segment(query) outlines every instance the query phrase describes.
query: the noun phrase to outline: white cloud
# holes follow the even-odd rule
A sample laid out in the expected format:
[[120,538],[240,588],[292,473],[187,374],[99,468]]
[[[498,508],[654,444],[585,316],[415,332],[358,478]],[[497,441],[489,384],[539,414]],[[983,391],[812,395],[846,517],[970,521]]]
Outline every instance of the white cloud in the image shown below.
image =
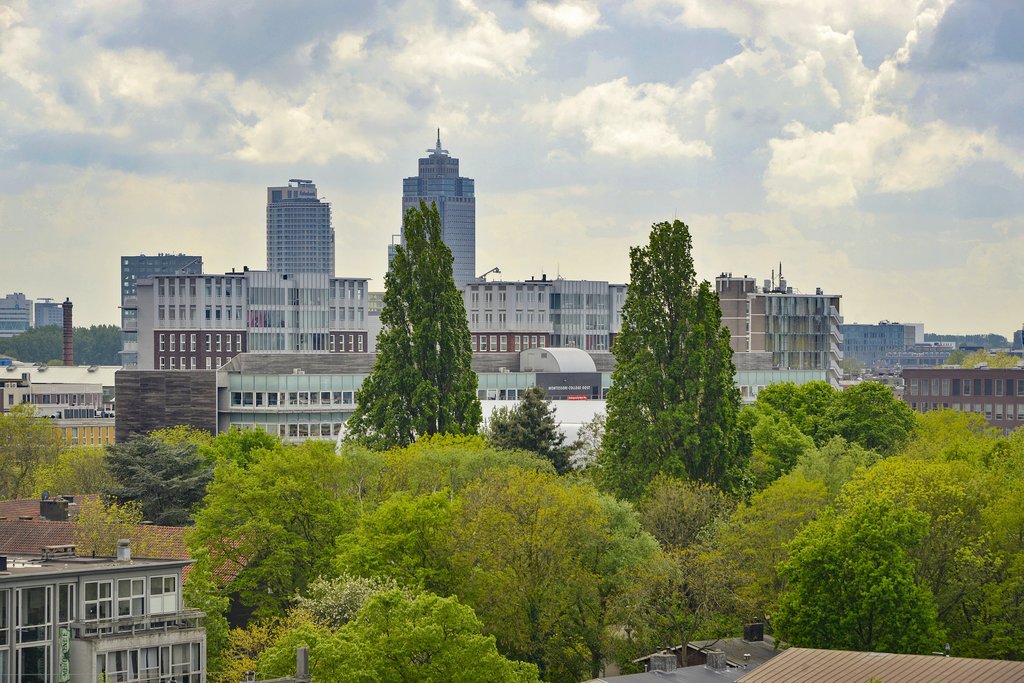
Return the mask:
[[357,60],[364,57],[365,37],[357,34],[343,33],[338,35],[331,45],[332,53],[337,60],[341,62],[347,62]]
[[526,7],[532,17],[549,28],[563,33],[572,39],[603,27],[600,22],[601,13],[594,3],[588,0],[567,0],[553,4],[536,0],[531,0]]
[[529,71],[528,60],[534,48],[534,41],[527,28],[512,32],[503,30],[494,13],[480,9],[470,0],[457,0],[461,10],[472,19],[466,28],[450,32],[435,23],[422,23],[406,29],[403,35],[407,44],[394,58],[395,67],[408,75],[420,77],[430,75],[452,78],[473,74],[504,78],[519,76]]
[[599,155],[622,156],[637,160],[647,158],[709,158],[713,155],[710,146],[702,140],[687,139],[675,123],[687,100],[686,96],[673,87],[655,83],[643,83],[633,87],[625,77],[585,88],[577,94],[564,98],[554,105],[546,105],[535,111],[534,117],[548,121],[555,132],[583,135],[591,152]]
[[156,52],[134,48],[117,52],[106,50],[97,53],[94,60],[80,69],[80,80],[96,102],[101,103],[109,98],[125,100],[133,103],[150,107],[157,107],[178,101],[194,89],[198,80],[194,75],[181,72],[173,66],[165,56]]

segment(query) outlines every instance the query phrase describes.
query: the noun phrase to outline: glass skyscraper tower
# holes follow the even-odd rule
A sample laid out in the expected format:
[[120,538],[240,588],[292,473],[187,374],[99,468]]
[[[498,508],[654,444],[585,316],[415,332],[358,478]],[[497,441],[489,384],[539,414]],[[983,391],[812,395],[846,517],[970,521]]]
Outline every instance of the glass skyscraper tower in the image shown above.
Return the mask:
[[335,257],[335,237],[331,222],[330,204],[319,200],[316,187],[310,180],[290,179],[288,187],[267,187],[267,270],[272,272],[295,273],[325,273],[333,277]]
[[447,150],[442,149],[439,129],[435,148],[427,150],[429,156],[419,159],[418,176],[403,179],[403,192],[402,207],[403,217],[410,208],[419,208],[420,200],[427,204],[436,203],[441,220],[442,238],[453,254],[454,262],[453,272],[456,285],[460,290],[466,283],[476,279],[475,250],[475,206],[474,179],[459,176],[459,159],[450,156]]

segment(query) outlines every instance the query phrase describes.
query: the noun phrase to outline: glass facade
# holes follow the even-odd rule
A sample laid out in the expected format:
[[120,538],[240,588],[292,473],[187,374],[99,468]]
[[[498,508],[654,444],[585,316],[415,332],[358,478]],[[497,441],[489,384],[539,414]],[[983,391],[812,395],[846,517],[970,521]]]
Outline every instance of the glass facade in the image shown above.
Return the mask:
[[330,276],[334,275],[335,237],[331,222],[330,204],[318,199],[316,186],[309,180],[290,180],[287,187],[268,187],[267,217],[267,269],[272,272],[287,273],[303,273],[307,272],[324,273]]

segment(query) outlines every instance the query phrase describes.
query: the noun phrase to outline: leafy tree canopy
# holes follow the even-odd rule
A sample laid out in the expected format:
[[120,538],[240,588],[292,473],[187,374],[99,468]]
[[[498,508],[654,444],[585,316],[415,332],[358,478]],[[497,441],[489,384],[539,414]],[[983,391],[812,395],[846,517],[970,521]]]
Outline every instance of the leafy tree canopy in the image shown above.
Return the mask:
[[607,405],[608,411],[602,458],[602,481],[621,496],[637,499],[658,472],[733,488],[738,482],[745,464],[736,427],[740,404],[728,329],[722,326],[718,296],[707,281],[697,284],[689,228],[679,220],[653,224],[648,245],[630,249],[630,285],[623,308],[622,330],[613,347],[616,363]]
[[[51,361],[60,361],[63,357],[63,331],[60,325],[52,325],[28,330],[16,336],[0,339],[0,354],[8,355],[26,363],[47,363]],[[120,354],[122,346],[119,326],[111,325],[96,325],[88,327],[75,327],[73,331],[74,357],[76,365],[121,365]]]
[[35,490],[36,496],[48,491],[51,495],[66,494],[79,494],[100,493],[109,489],[115,484],[107,463],[107,453],[103,447],[71,447],[62,449],[53,463],[41,466],[35,474]]
[[378,449],[406,446],[422,436],[436,434],[475,434],[481,421],[481,407],[476,395],[478,379],[472,368],[471,339],[463,300],[452,275],[453,256],[442,240],[440,219],[436,205],[428,206],[422,202],[419,209],[410,209],[404,217],[403,244],[398,246],[386,277],[381,320],[383,328],[377,340],[377,358],[372,373],[366,378],[357,394],[357,408],[345,425],[350,438]]
[[520,403],[513,408],[500,408],[494,411],[487,424],[487,437],[489,442],[497,448],[512,450],[524,450],[537,453],[550,461],[558,473],[564,473],[570,469],[569,456],[575,447],[565,444],[565,436],[561,433],[550,402],[546,400],[544,390],[535,386],[527,389]]
[[65,447],[50,419],[37,417],[32,405],[14,405],[7,413],[0,413],[0,499],[25,497],[33,494],[36,484],[35,478],[40,475],[49,476]]

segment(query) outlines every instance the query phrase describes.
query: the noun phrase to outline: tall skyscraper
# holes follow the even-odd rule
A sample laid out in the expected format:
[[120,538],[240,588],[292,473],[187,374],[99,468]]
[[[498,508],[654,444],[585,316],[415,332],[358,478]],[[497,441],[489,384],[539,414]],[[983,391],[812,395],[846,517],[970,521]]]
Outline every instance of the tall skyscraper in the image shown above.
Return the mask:
[[459,176],[459,159],[450,156],[447,150],[442,149],[439,129],[435,148],[427,150],[429,156],[419,159],[418,176],[403,179],[403,192],[402,207],[403,217],[410,208],[418,208],[421,200],[427,204],[436,203],[441,220],[443,240],[454,256],[454,277],[456,286],[460,289],[467,283],[476,279],[475,250],[475,206],[474,179]]
[[334,276],[335,250],[335,237],[331,222],[330,204],[319,200],[316,187],[311,180],[291,179],[286,187],[267,187],[267,269],[272,272],[292,273],[313,272]]
[[136,285],[138,280],[161,275],[190,274],[199,274],[203,272],[203,261],[201,256],[165,253],[155,255],[121,256],[121,327],[122,347],[121,356],[122,366],[130,369],[138,366],[138,306],[136,292]]

